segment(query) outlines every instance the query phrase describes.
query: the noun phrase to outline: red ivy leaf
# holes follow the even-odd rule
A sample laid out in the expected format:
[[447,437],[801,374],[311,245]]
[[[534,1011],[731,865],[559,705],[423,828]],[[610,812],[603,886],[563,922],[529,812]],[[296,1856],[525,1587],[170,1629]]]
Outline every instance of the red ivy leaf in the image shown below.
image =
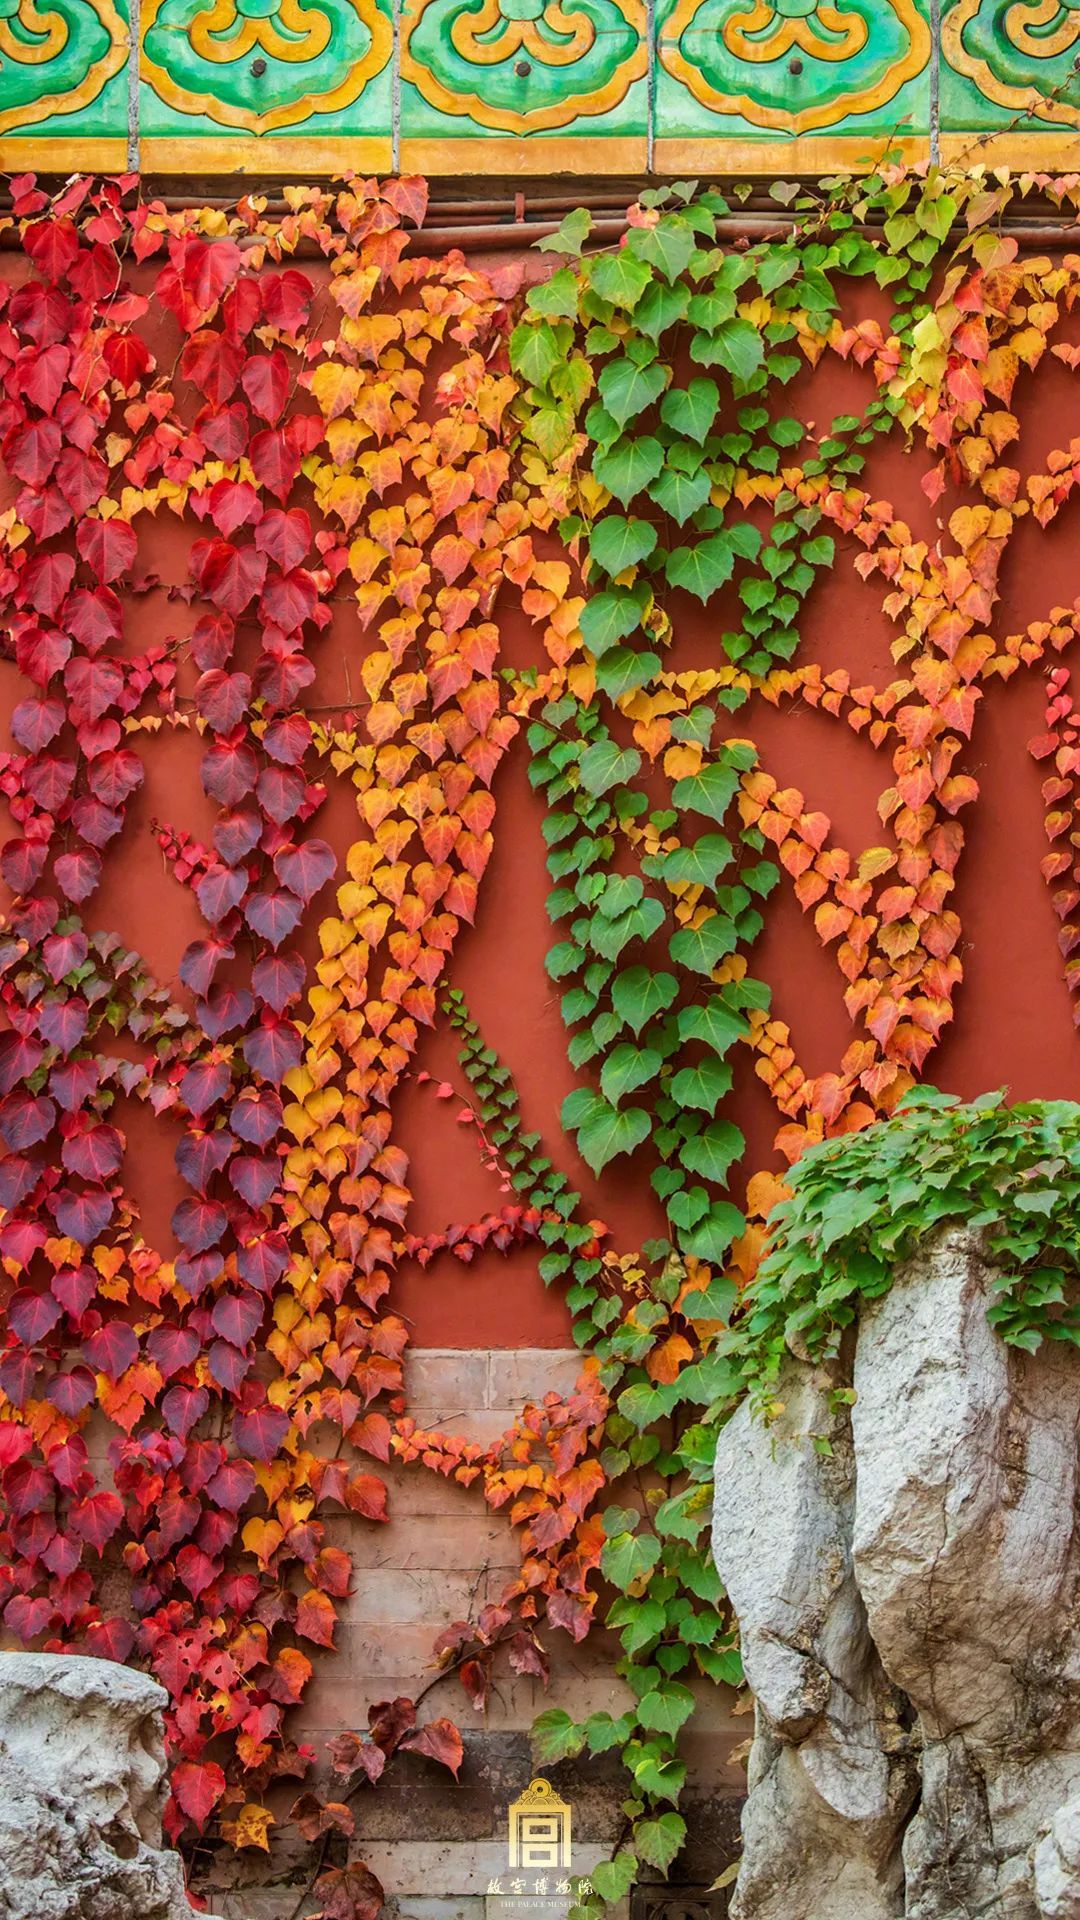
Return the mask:
[[62,1308],[50,1293],[38,1293],[26,1288],[20,1288],[12,1295],[6,1308],[6,1320],[9,1331],[27,1346],[31,1346],[45,1338],[62,1317]]
[[264,1147],[272,1140],[282,1124],[283,1111],[280,1096],[270,1088],[248,1089],[241,1094],[233,1108],[230,1118],[231,1130],[249,1145]]
[[311,839],[296,847],[286,848],[278,852],[274,860],[275,871],[282,883],[306,903],[334,876],[337,864],[332,848],[322,839]]
[[69,1518],[70,1527],[76,1537],[95,1548],[99,1555],[120,1525],[124,1515],[123,1503],[113,1492],[99,1491],[72,1505]]
[[222,612],[235,616],[243,612],[262,589],[267,569],[267,558],[253,546],[237,547],[224,540],[196,542],[192,549],[191,564],[200,589]]
[[336,1614],[331,1598],[312,1587],[300,1597],[297,1608],[296,1629],[301,1636],[321,1646],[333,1649]]
[[243,254],[235,241],[224,239],[209,241],[194,240],[187,243],[181,277],[185,287],[198,307],[205,312],[212,308],[236,279],[243,262]]
[[406,1737],[401,1744],[404,1749],[420,1753],[446,1767],[457,1777],[464,1757],[462,1737],[457,1727],[447,1718],[441,1718],[428,1724]]
[[226,1783],[223,1770],[216,1762],[181,1761],[173,1771],[171,1782],[173,1796],[184,1813],[201,1831],[224,1792]]
[[67,718],[66,707],[56,698],[30,697],[17,704],[12,713],[10,725],[12,734],[17,743],[31,753],[38,754],[53,740],[63,727]]
[[89,847],[60,855],[53,865],[56,878],[66,898],[77,904],[81,903],[92,894],[100,881],[102,865],[99,853]]
[[[282,889],[265,893],[259,892],[250,896],[244,908],[244,916],[251,929],[274,948],[278,947],[298,926],[302,916],[302,903],[292,892]],[[267,1074],[266,1078],[273,1078],[273,1074]]]
[[89,564],[100,581],[107,583],[119,578],[134,562],[137,549],[137,539],[134,529],[126,522],[117,518],[106,520],[91,518],[82,521],[77,529],[76,542],[81,557]]
[[104,1372],[111,1381],[117,1380],[138,1357],[139,1345],[134,1331],[126,1322],[113,1320],[107,1323],[85,1341],[83,1349],[86,1359],[96,1371]]
[[162,1326],[151,1331],[146,1341],[147,1356],[157,1365],[163,1379],[168,1379],[183,1368],[192,1364],[200,1352],[200,1342],[197,1334],[189,1328]]
[[123,1141],[119,1131],[110,1125],[88,1123],[84,1116],[77,1131],[65,1140],[61,1152],[62,1163],[67,1170],[89,1180],[103,1181],[118,1172],[122,1161]]
[[118,809],[144,782],[144,769],[137,755],[129,749],[116,749],[97,756],[88,764],[87,777],[92,792],[105,806]]
[[363,1863],[355,1863],[344,1868],[332,1868],[319,1876],[312,1891],[314,1899],[319,1902],[326,1920],[377,1920],[385,1900],[383,1886]]
[[210,1317],[213,1328],[225,1341],[238,1348],[244,1347],[260,1326],[263,1316],[263,1302],[249,1294],[221,1294],[215,1302]]
[[243,1044],[244,1057],[252,1068],[273,1084],[279,1085],[287,1073],[299,1066],[302,1055],[302,1042],[299,1030],[290,1022],[267,1010],[259,1027],[246,1035]]
[[187,341],[181,357],[181,372],[199,393],[216,408],[220,407],[233,393],[245,363],[245,354],[242,347],[215,329],[196,330]]
[[268,274],[263,277],[261,285],[263,311],[268,322],[280,331],[295,335],[306,321],[314,293],[313,282],[297,270],[290,268],[279,274]]
[[269,354],[254,355],[247,359],[241,378],[241,384],[254,410],[272,425],[279,419],[284,411],[289,392],[289,373],[288,362],[280,349],[275,349]]
[[224,1207],[215,1201],[203,1198],[190,1198],[179,1203],[172,1215],[172,1227],[177,1238],[190,1252],[199,1253],[214,1247],[221,1239],[227,1227],[227,1217]]
[[248,454],[255,477],[260,483],[284,502],[300,470],[302,453],[295,436],[289,434],[287,429],[278,427],[268,429],[254,436],[248,446]]
[[288,1431],[290,1423],[288,1415],[276,1408],[265,1406],[252,1412],[237,1414],[233,1422],[233,1437],[240,1452],[251,1460],[269,1461],[278,1452]]

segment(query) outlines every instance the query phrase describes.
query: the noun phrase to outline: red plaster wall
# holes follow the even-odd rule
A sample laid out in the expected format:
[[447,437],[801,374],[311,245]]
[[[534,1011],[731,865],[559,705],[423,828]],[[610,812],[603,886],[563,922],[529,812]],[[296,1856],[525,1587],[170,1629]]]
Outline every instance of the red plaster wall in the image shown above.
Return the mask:
[[[980,705],[971,746],[956,764],[979,778],[982,798],[964,817],[968,837],[954,901],[963,921],[965,981],[956,999],[956,1021],[928,1068],[933,1083],[967,1097],[1006,1084],[1014,1097],[1080,1097],[1080,1050],[1056,939],[1057,924],[1038,866],[1044,851],[1039,771],[1025,745],[1041,728],[1046,669],[1038,668],[992,690]],[[528,786],[525,739],[519,737],[497,777],[496,850],[482,885],[478,925],[460,938],[447,978],[463,989],[487,1040],[513,1069],[525,1117],[627,1250],[661,1228],[644,1165],[620,1163],[596,1184],[558,1128],[559,1103],[574,1084],[557,1006],[542,960],[554,937],[546,920],[542,802]],[[142,952],[161,982],[183,999],[176,973],[180,953],[201,926],[190,898],[168,873],[148,827],[158,817],[208,839],[214,813],[198,784],[199,737],[165,730],[141,741],[148,776],[86,917]],[[463,1266],[451,1258],[401,1272],[394,1299],[419,1346],[566,1346],[570,1322],[560,1299],[538,1280],[533,1248]],[[890,779],[889,761],[845,725],[799,705],[774,710],[759,702],[733,717],[731,732],[755,738],[768,770],[831,816],[838,837],[854,850],[882,842],[875,801]],[[836,1066],[851,1034],[834,959],[820,948],[785,881],[772,897],[754,965],[773,985],[775,1011],[790,1022],[800,1063],[812,1073]],[[457,1102],[433,1100],[431,1089],[409,1083],[397,1101],[398,1136],[412,1158],[413,1232],[430,1232],[503,1203],[495,1181],[480,1165],[470,1132],[456,1123]],[[894,676],[880,589],[853,572],[854,541],[838,538],[835,572],[811,592],[800,655],[881,685]],[[1075,503],[1046,535],[1032,523],[1020,527],[1007,562],[995,628],[1002,636],[1074,599],[1080,586]],[[141,521],[140,562],[162,583],[131,601],[127,643],[132,649],[192,626],[195,613],[167,590],[186,581],[188,547],[199,528],[161,513],[153,526]],[[141,1108],[131,1115],[127,1176],[154,1245],[169,1246],[169,1214],[183,1190],[173,1168],[174,1128]],[[1015,398],[1023,423],[1019,462],[1025,471],[1070,437],[1075,377],[1051,359]],[[895,441],[874,451],[865,484],[910,517],[915,532],[929,536],[951,502],[930,509],[919,485],[927,458]],[[833,361],[789,389],[789,409],[825,425],[868,392],[868,377]],[[369,641],[344,603],[330,631],[315,641],[320,675],[312,699],[341,700]],[[747,1060],[732,1108],[748,1139],[745,1173],[770,1163],[777,1116]],[[676,609],[675,667],[717,665],[725,614],[687,601]],[[343,851],[356,832],[351,794],[343,790],[331,796],[317,829]],[[537,658],[538,640],[526,622],[507,605],[502,612],[506,658],[521,663]],[[455,1037],[442,1027],[425,1039],[418,1065],[439,1077],[455,1074]],[[0,723],[18,696],[15,668],[0,662]],[[156,350],[167,352],[166,320],[158,316]],[[5,255],[3,274],[18,278],[23,263]],[[0,510],[11,498],[0,477]]]

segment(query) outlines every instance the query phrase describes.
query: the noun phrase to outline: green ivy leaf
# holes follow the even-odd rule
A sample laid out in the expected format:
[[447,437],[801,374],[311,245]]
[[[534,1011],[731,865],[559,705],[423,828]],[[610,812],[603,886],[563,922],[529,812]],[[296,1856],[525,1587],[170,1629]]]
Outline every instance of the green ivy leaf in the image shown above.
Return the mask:
[[595,293],[612,305],[629,311],[634,308],[652,279],[652,275],[648,265],[633,255],[627,247],[621,247],[613,252],[593,259],[591,269],[591,284]]
[[600,1564],[603,1575],[618,1589],[625,1591],[649,1574],[660,1558],[661,1542],[651,1533],[634,1533],[627,1531],[606,1540],[601,1552]]
[[530,289],[527,300],[528,311],[543,315],[575,319],[578,311],[579,278],[571,267],[564,267],[559,269],[546,281]]
[[545,405],[537,407],[531,414],[524,428],[526,438],[533,443],[546,461],[554,461],[568,446],[573,436],[575,425],[572,407],[564,403],[557,405]]
[[566,215],[555,234],[542,237],[536,244],[538,250],[580,256],[593,224],[591,212],[583,208],[576,208]]
[[615,1604],[624,1610],[617,1617],[614,1607],[609,1617],[610,1623],[619,1627],[621,1642],[625,1652],[635,1655],[664,1633],[667,1620],[666,1606],[657,1599],[649,1597],[638,1601],[623,1600]]
[[649,1730],[675,1735],[694,1711],[695,1704],[694,1695],[686,1686],[670,1681],[645,1695],[638,1704],[638,1717],[641,1724]]
[[634,1828],[634,1843],[640,1858],[650,1865],[665,1873],[683,1846],[686,1836],[686,1825],[682,1817],[674,1812],[666,1812],[657,1818],[639,1821]]
[[723,835],[707,834],[700,837],[690,845],[674,849],[658,857],[665,881],[713,887],[721,871],[725,870],[733,859],[733,844]]
[[580,762],[579,773],[581,785],[587,792],[599,796],[615,786],[623,784],[637,773],[641,764],[641,755],[636,749],[619,747],[616,742],[606,739],[597,742],[587,749]]
[[706,976],[710,976],[719,961],[735,951],[737,944],[734,926],[727,916],[715,913],[695,928],[681,928],[670,938],[669,951],[671,958],[679,964]]
[[664,216],[655,228],[632,228],[628,236],[627,250],[659,269],[668,281],[677,281],[685,270],[697,249],[697,240],[694,230],[683,217]]
[[606,1712],[599,1712],[590,1716],[585,1725],[586,1738],[590,1751],[595,1753],[610,1751],[613,1747],[625,1744],[633,1729],[633,1716],[629,1712],[616,1719]]
[[732,1164],[738,1159],[745,1146],[744,1137],[738,1128],[728,1121],[715,1120],[703,1131],[690,1137],[679,1151],[680,1164],[716,1184],[723,1183]]
[[618,426],[623,428],[628,420],[636,417],[655,401],[668,384],[670,371],[658,362],[642,367],[627,356],[606,365],[599,377],[598,386],[605,408]]
[[593,456],[593,473],[605,488],[624,505],[645,489],[662,470],[664,462],[664,447],[654,436],[645,435],[638,438],[622,437],[606,450]]
[[531,1740],[534,1753],[538,1761],[552,1764],[580,1753],[585,1743],[584,1729],[578,1726],[564,1709],[546,1710],[534,1720],[531,1730]]
[[606,1098],[616,1107],[623,1096],[652,1081],[659,1072],[663,1062],[663,1055],[651,1048],[638,1049],[625,1042],[613,1049],[602,1069],[600,1079],[601,1090]]
[[591,1869],[590,1877],[596,1893],[607,1903],[613,1904],[624,1898],[634,1883],[638,1867],[638,1859],[636,1854],[620,1850],[613,1860],[600,1862]]
[[726,1202],[716,1202],[709,1210],[708,1214],[682,1242],[683,1251],[697,1258],[714,1263],[723,1262],[734,1240],[745,1231],[745,1218],[738,1208]]
[[619,1412],[631,1425],[640,1431],[647,1427],[655,1420],[671,1409],[662,1391],[646,1383],[638,1383],[622,1391],[618,1399]]
[[636,631],[641,623],[645,594],[641,589],[615,588],[590,597],[582,611],[581,620],[582,635],[591,652],[598,656],[603,654],[619,640]]
[[672,550],[666,557],[664,572],[670,585],[682,588],[706,604],[712,594],[731,579],[734,570],[735,550],[729,533],[725,531],[711,536],[693,546],[681,546]]
[[639,876],[631,875],[613,874],[602,880],[597,900],[598,911],[606,917],[616,919],[637,905],[644,898],[644,885]]
[[[642,1790],[654,1797],[677,1800],[685,1783],[687,1765],[680,1761],[662,1759],[653,1755],[649,1755],[644,1759],[636,1763],[633,1769],[635,1781]],[[655,1837],[650,1833],[645,1845],[657,1849],[665,1844],[674,1844],[674,1831],[668,1836]],[[635,1831],[635,1840],[642,1857],[646,1858],[646,1849],[639,1839],[643,1829],[661,1825],[659,1821],[642,1823]],[[679,1818],[678,1823],[680,1831],[679,1845],[685,1835],[685,1824]]]
[[599,566],[612,575],[618,575],[652,553],[657,544],[657,529],[641,519],[628,519],[619,515],[608,515],[594,524],[590,537],[589,550],[591,559]]
[[510,359],[513,370],[532,386],[543,387],[554,369],[565,357],[553,328],[546,320],[536,324],[526,320],[514,328],[510,341]]
[[655,280],[642,297],[634,311],[634,325],[651,340],[658,341],[662,334],[684,317],[690,300],[689,289],[684,285],[669,285],[660,280]]
[[[694,1065],[685,1068],[675,1075],[671,1083],[671,1094],[681,1107],[702,1111],[711,1115],[715,1112],[719,1102],[730,1089],[732,1076],[730,1067],[710,1054]],[[680,1157],[687,1165],[685,1152],[681,1151]]]
[[660,409],[662,419],[667,426],[690,441],[703,446],[711,428],[719,407],[720,396],[716,381],[700,376],[691,380],[685,388],[674,389],[665,396]]
[[612,1002],[623,1023],[629,1026],[636,1036],[659,1013],[665,1011],[676,997],[678,988],[675,978],[666,972],[655,973],[640,965],[625,970],[616,977],[612,987]]
[[710,495],[712,483],[706,470],[702,467],[695,473],[687,473],[669,466],[649,488],[649,497],[680,526],[685,524]]
[[658,655],[650,651],[639,652],[622,646],[607,649],[596,663],[596,679],[598,688],[612,700],[616,700],[646,684],[661,670],[661,662]]
[[696,334],[691,343],[691,357],[699,364],[707,366],[719,364],[725,367],[735,380],[745,383],[751,380],[762,364],[765,354],[764,340],[758,330],[751,322],[739,316],[726,321],[715,330]]
[[636,938],[647,941],[659,930],[666,918],[666,910],[661,902],[650,897],[642,901],[640,905],[614,919],[598,914],[590,927],[589,942],[593,949],[609,960],[616,960],[630,940]]
[[679,1308],[689,1320],[717,1320],[727,1323],[738,1296],[738,1291],[733,1281],[724,1276],[713,1277],[705,1289],[684,1295]]
[[702,1671],[717,1684],[738,1687],[743,1685],[745,1677],[740,1653],[738,1649],[695,1648],[695,1658]]
[[767,294],[788,283],[798,272],[800,264],[799,254],[794,246],[788,247],[774,242],[764,248],[755,263],[755,271],[762,292]]
[[[709,1476],[705,1481],[697,1481],[660,1504],[655,1517],[658,1532],[664,1537],[683,1540],[692,1546],[696,1545],[703,1529],[709,1522],[714,1494],[711,1470],[712,1457],[715,1451],[715,1428],[699,1428],[705,1450],[703,1469]],[[699,1637],[703,1641],[712,1636],[703,1631]],[[717,1616],[713,1616],[719,1626],[724,1625]],[[732,1283],[732,1296],[737,1293]],[[680,1619],[680,1638],[683,1623]]]
[[709,1046],[719,1055],[723,1056],[735,1042],[746,1039],[750,1032],[749,1023],[738,1013],[729,1008],[721,998],[712,998],[703,1006],[696,1006],[681,1009],[677,1017],[679,1034],[682,1039],[694,1039],[702,1041]]
[[680,809],[691,809],[719,823],[723,820],[739,786],[739,768],[721,762],[715,762],[702,767],[698,773],[684,777],[675,783],[672,790],[673,803]]
[[597,1176],[612,1159],[635,1150],[649,1135],[652,1123],[647,1112],[639,1107],[618,1111],[604,1098],[588,1089],[576,1089],[563,1103],[561,1114],[563,1124],[576,1130],[578,1150]]

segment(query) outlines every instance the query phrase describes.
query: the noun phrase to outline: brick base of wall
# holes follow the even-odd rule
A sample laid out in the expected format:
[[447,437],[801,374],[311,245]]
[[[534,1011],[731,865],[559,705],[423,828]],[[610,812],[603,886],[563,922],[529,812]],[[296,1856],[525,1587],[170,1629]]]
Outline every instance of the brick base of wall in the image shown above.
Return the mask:
[[[462,1729],[466,1752],[458,1783],[432,1762],[410,1754],[396,1758],[386,1782],[356,1799],[357,1837],[350,1851],[363,1857],[387,1890],[389,1920],[560,1920],[569,1903],[550,1889],[538,1900],[531,1885],[521,1896],[508,1891],[508,1809],[539,1769],[573,1809],[573,1873],[584,1874],[609,1855],[625,1823],[626,1776],[613,1754],[537,1769],[530,1750],[529,1729],[538,1712],[560,1704],[579,1718],[602,1709],[617,1715],[630,1698],[614,1676],[615,1646],[599,1629],[578,1647],[561,1633],[550,1640],[551,1686],[500,1670],[484,1717],[475,1714],[453,1677],[427,1697],[425,1715],[449,1714]],[[316,1675],[294,1729],[320,1751],[333,1733],[366,1726],[369,1704],[401,1694],[411,1696],[433,1676],[432,1642],[449,1621],[471,1617],[500,1592],[517,1561],[508,1525],[479,1495],[422,1467],[395,1464],[385,1470],[390,1486],[390,1524],[377,1528],[341,1516],[331,1530],[354,1560],[353,1593],[342,1605],[336,1652],[317,1656]],[[581,1367],[577,1350],[417,1350],[407,1360],[406,1388],[410,1410],[419,1423],[486,1440],[503,1433],[525,1401],[571,1388]],[[688,1887],[707,1888],[738,1852],[738,1820],[745,1776],[727,1757],[747,1735],[747,1721],[733,1717],[728,1690],[700,1683],[701,1708],[686,1743],[692,1778],[686,1794],[689,1840],[675,1877]],[[297,1841],[269,1883],[252,1853],[218,1860],[197,1884],[221,1920],[292,1920],[315,1903],[300,1904],[306,1880],[304,1843]]]

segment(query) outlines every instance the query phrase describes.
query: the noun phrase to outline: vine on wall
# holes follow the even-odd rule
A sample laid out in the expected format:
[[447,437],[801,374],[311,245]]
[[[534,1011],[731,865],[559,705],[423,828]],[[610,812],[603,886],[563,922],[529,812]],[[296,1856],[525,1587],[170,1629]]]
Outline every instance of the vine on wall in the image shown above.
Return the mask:
[[[552,245],[564,262],[514,310],[516,279],[410,251],[425,188],[409,180],[288,191],[281,221],[247,198],[232,212],[168,212],[129,180],[72,183],[51,200],[28,176],[12,184],[26,274],[0,286],[0,456],[14,488],[0,525],[6,651],[23,681],[0,774],[13,828],[0,853],[10,904],[1,948],[0,1183],[5,1345],[0,1364],[0,1605],[12,1636],[146,1663],[170,1690],[171,1832],[271,1850],[281,1781],[305,1780],[314,1757],[287,1725],[349,1590],[350,1560],[326,1526],[335,1512],[382,1524],[390,1455],[474,1484],[517,1531],[522,1567],[498,1602],[442,1632],[436,1655],[482,1708],[496,1655],[543,1678],[547,1627],[581,1640],[600,1616],[619,1634],[629,1707],[581,1722],[556,1705],[536,1725],[543,1758],[618,1749],[628,1770],[625,1834],[580,1898],[589,1913],[678,1856],[694,1683],[738,1680],[738,1653],[706,1544],[714,1431],[747,1380],[744,1295],[786,1187],[771,1167],[748,1175],[729,1096],[746,1056],[777,1107],[782,1157],[894,1113],[950,1023],[962,974],[955,892],[980,706],[998,680],[1053,660],[1077,635],[1077,608],[1050,608],[1020,634],[994,633],[1001,570],[1020,522],[1053,520],[1080,474],[1076,443],[1024,472],[1013,396],[1047,351],[1074,367],[1067,329],[1080,261],[1025,255],[997,226],[1014,190],[1074,203],[1074,185],[888,166],[798,197],[790,232],[730,250],[722,196],[687,186],[642,195],[620,246],[588,253],[589,215],[571,214]],[[494,844],[492,781],[520,727],[544,804],[556,981],[580,1082],[562,1119],[593,1172],[636,1153],[665,1212],[665,1236],[620,1252],[520,1120],[513,1085],[452,985],[452,957]],[[490,1449],[419,1429],[401,1407],[406,1326],[390,1304],[395,1265],[535,1240],[543,1279],[564,1288],[585,1362],[578,1391],[532,1408]],[[181,959],[182,1002],[93,920],[93,901],[161,730],[197,735],[214,827],[207,845],[175,821],[152,830],[205,927]],[[479,1221],[421,1238],[408,1232],[408,1159],[393,1135],[394,1101],[440,998],[459,1036],[480,1152],[516,1199]],[[349,1842],[354,1800],[402,1749],[461,1766],[459,1731],[399,1699],[334,1744],[339,1786],[304,1789],[291,1816],[322,1862],[314,1904],[339,1920],[370,1920],[383,1893]],[[804,793],[778,785],[751,739],[754,702],[808,704],[867,739],[883,761],[880,846],[849,850]],[[775,888],[788,884],[837,961],[854,1037],[834,1071],[808,1075],[750,962]],[[823,574],[851,564],[894,628],[895,677],[882,688],[800,658],[801,609]],[[1065,667],[1052,666],[1045,738],[1049,883],[1070,987],[1075,986],[1077,729]],[[147,1246],[123,1173],[128,1130],[141,1105],[179,1124],[176,1166],[186,1185],[168,1253]],[[138,651],[126,630],[139,594],[153,590],[139,538],[155,513],[195,523],[173,635]],[[924,445],[932,537],[915,532],[863,482],[868,454],[889,433]],[[863,408],[816,432],[793,386],[830,355],[861,369]],[[541,632],[531,669],[499,668],[499,610],[519,601]],[[717,616],[711,658],[687,669],[672,657],[690,600]],[[356,830],[342,866],[319,827],[331,784],[355,796]]]

